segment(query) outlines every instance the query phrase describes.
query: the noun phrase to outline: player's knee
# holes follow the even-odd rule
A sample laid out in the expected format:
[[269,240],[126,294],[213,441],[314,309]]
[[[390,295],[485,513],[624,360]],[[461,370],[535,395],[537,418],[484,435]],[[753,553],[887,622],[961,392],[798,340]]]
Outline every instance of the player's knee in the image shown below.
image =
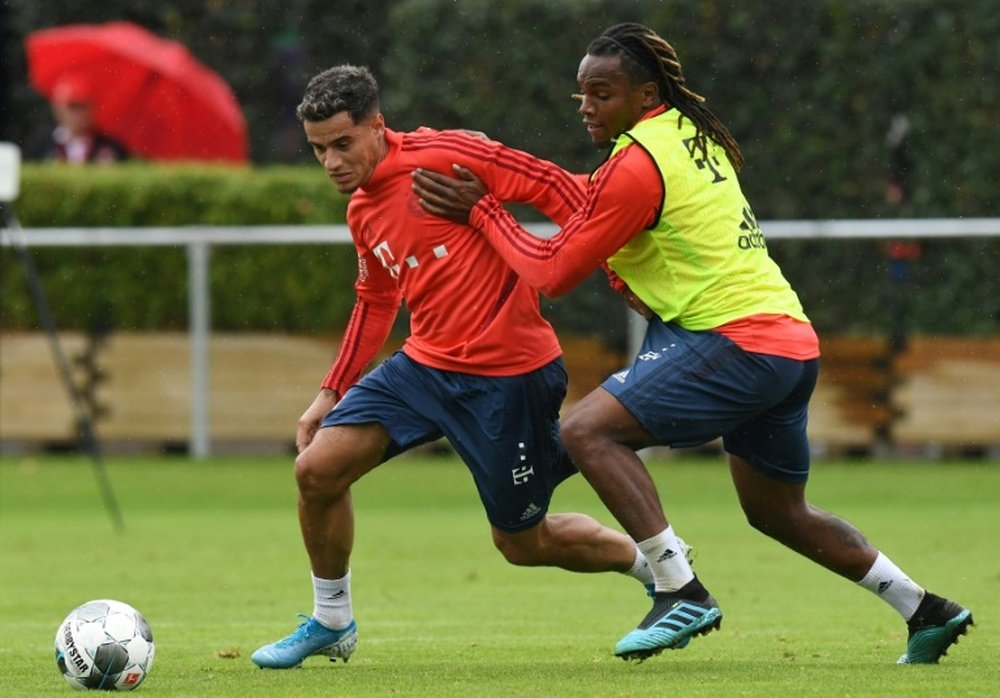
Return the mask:
[[743,511],[748,524],[754,529],[770,537],[780,541],[785,539],[789,531],[795,528],[797,524],[797,512],[791,507],[774,504],[770,506],[754,506],[743,502]]
[[766,513],[760,512],[743,506],[743,511],[747,522],[752,528],[766,535],[771,535],[770,531],[773,531],[773,525]]
[[294,469],[296,481],[301,496],[308,499],[314,498],[318,499],[335,498],[347,492],[350,483],[338,476],[337,469],[315,457],[308,449],[297,456]]
[[567,451],[576,461],[581,454],[588,451],[588,445],[594,437],[594,431],[586,418],[571,411],[560,421],[560,438]]
[[314,459],[310,457],[307,453],[303,452],[296,457],[294,467],[294,471],[296,482],[301,493],[306,494],[315,490],[317,485],[318,475]]
[[516,534],[509,534],[494,528],[493,533],[493,543],[508,563],[517,566],[536,566],[540,564],[541,555],[534,538]]

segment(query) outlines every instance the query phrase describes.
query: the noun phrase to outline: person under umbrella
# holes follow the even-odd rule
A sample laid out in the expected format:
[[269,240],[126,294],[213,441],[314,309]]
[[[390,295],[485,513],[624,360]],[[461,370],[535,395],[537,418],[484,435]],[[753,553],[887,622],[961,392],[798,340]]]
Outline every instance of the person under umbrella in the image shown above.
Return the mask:
[[76,24],[45,28],[27,35],[25,41],[29,81],[38,92],[53,101],[55,88],[67,79],[83,80],[90,93],[93,121],[100,130],[126,146],[132,156],[150,161],[247,163],[248,157],[246,124],[238,101],[222,77],[198,61],[183,44],[157,36],[141,26],[126,22],[111,22],[104,24]]
[[94,104],[93,93],[86,81],[78,78],[65,78],[54,88],[51,99],[52,111],[57,124],[53,132],[50,159],[61,162],[107,164],[129,159],[129,153],[123,145],[98,129],[94,120]]

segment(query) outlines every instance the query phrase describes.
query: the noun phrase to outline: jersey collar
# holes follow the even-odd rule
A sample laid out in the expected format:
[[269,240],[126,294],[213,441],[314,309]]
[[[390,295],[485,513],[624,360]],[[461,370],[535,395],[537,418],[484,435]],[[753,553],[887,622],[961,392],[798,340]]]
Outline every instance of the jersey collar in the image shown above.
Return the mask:
[[364,190],[370,190],[378,186],[382,180],[386,179],[391,175],[393,167],[391,163],[396,157],[400,151],[403,138],[403,134],[393,131],[387,127],[383,130],[386,143],[386,151],[385,155],[376,165],[368,181],[360,188]]

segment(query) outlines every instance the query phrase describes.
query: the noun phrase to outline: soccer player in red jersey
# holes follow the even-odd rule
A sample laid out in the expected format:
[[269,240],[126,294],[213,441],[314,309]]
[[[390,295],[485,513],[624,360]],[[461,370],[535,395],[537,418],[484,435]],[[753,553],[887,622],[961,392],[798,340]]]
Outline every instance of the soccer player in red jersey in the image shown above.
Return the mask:
[[[566,375],[555,333],[539,312],[537,293],[500,258],[487,241],[466,226],[425,213],[412,190],[411,172],[418,167],[442,169],[458,161],[484,179],[500,199],[530,204],[562,224],[584,203],[582,183],[553,164],[465,132],[424,129],[404,134],[388,129],[379,110],[378,87],[367,68],[342,65],[312,78],[297,111],[315,156],[340,192],[352,194],[347,217],[359,258],[355,305],[337,356],[317,396],[298,422],[295,474],[299,490],[298,517],[311,566],[314,592],[314,614],[287,637],[256,650],[251,660],[262,668],[292,668],[314,653],[347,660],[358,641],[351,601],[349,560],[353,545],[354,522],[350,486],[384,461],[419,444],[446,436],[471,471],[492,529],[493,542],[511,564],[555,566],[578,572],[619,571],[651,585],[652,577],[633,540],[580,513],[548,514],[553,488],[576,470],[558,439],[558,415],[566,389]],[[361,379],[361,374],[385,342],[402,299],[410,311],[411,332],[402,349]]]
[[664,515],[655,486],[635,450],[652,445],[693,446],[722,437],[740,503],[751,525],[813,561],[875,593],[908,623],[907,649],[899,663],[935,663],[973,622],[970,611],[917,585],[849,523],[808,503],[804,494],[809,471],[807,410],[818,372],[818,342],[794,292],[767,253],[766,243],[736,178],[744,159],[730,133],[687,85],[675,49],[648,27],[628,22],[609,29],[590,44],[578,70],[580,114],[595,145],[613,147],[609,158],[592,176],[584,205],[551,240],[529,236],[460,162],[458,181],[423,169],[415,170],[415,186],[426,209],[456,221],[471,221],[511,265],[535,287],[555,296],[568,290],[604,263],[626,284],[626,298],[650,321],[643,344],[632,365],[610,378],[568,411],[561,430],[565,445],[586,478],[645,555],[656,580],[653,608],[637,627],[618,642],[615,653],[626,659],[644,659],[665,649],[682,649],[695,637],[720,626],[721,609],[677,550],[676,534]]

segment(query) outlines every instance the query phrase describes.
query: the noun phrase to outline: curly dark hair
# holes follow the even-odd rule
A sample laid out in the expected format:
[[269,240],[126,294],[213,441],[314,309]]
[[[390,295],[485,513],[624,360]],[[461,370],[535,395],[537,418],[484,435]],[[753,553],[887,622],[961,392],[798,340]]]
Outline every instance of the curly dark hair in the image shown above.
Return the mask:
[[300,121],[323,121],[342,111],[347,111],[355,124],[377,113],[380,107],[378,83],[367,67],[344,64],[327,69],[310,79],[301,102],[296,109],[296,114]]

